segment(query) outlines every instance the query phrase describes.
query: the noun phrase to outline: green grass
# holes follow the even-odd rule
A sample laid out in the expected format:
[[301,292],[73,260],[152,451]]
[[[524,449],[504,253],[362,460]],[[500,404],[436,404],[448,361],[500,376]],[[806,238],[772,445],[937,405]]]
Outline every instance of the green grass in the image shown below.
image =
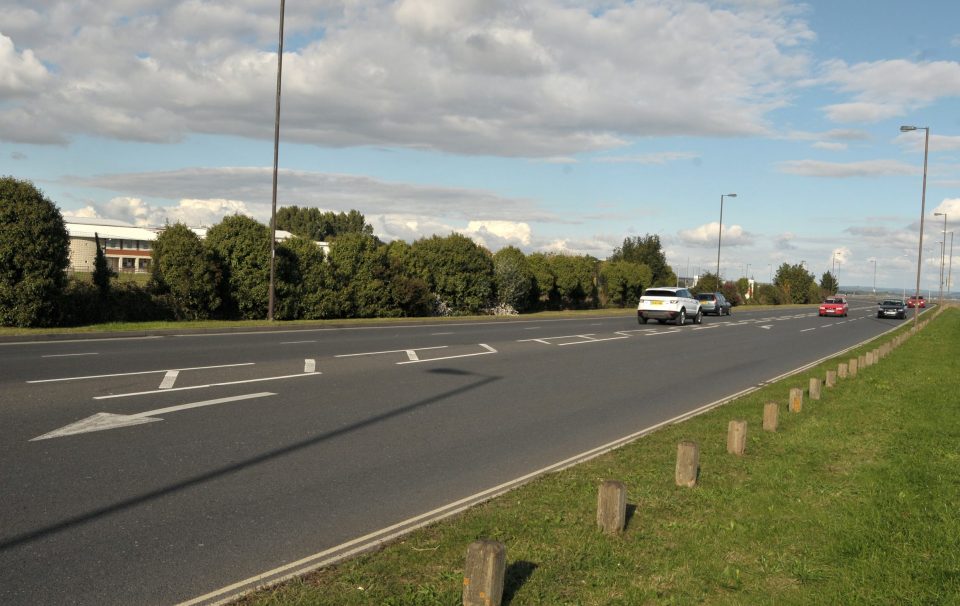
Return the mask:
[[[413,533],[375,553],[364,555],[240,600],[243,605],[459,605],[465,547],[478,538],[495,538],[507,546],[506,602],[512,605],[761,604],[960,604],[960,479],[960,311],[953,308],[877,364],[825,391],[820,401],[805,399],[802,413],[787,413],[788,392],[850,357],[877,346],[879,341],[685,422],[659,430],[623,448],[563,472],[551,474],[457,516]],[[620,479],[628,486],[628,502],[636,508],[622,537],[605,537],[595,528],[596,490],[603,479]],[[701,483],[694,490],[674,487],[673,476],[677,442],[696,439],[701,445]],[[749,420],[747,453],[740,458],[726,453],[726,424],[735,417]],[[779,401],[781,425],[777,434],[760,431],[763,403]]]

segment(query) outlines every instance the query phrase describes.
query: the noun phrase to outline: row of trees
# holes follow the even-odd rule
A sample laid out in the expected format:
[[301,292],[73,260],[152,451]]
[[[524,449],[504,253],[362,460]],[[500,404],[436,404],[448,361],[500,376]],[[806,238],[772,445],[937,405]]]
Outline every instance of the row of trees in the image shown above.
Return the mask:
[[[512,246],[492,253],[463,235],[433,236],[412,242],[380,242],[360,212],[328,213],[293,206],[278,210],[278,226],[298,236],[276,245],[276,319],[305,319],[505,313],[636,305],[645,287],[676,283],[677,278],[667,263],[658,235],[626,238],[606,261],[589,256],[542,253],[527,254]],[[7,177],[0,179],[0,325],[31,326],[159,319],[261,319],[267,315],[270,262],[269,228],[249,217],[234,214],[209,229],[204,240],[182,223],[166,227],[153,244],[152,275],[146,287],[115,283],[99,244],[92,283],[67,279],[69,241],[63,219],[55,205],[30,183]],[[785,264],[780,267],[773,285],[759,285],[753,300],[762,303],[807,303],[835,290],[835,281],[828,272],[818,287],[804,267]],[[735,304],[743,303],[747,280],[718,285],[715,275],[703,276],[696,290],[723,290]],[[326,256],[315,240],[331,241]]]

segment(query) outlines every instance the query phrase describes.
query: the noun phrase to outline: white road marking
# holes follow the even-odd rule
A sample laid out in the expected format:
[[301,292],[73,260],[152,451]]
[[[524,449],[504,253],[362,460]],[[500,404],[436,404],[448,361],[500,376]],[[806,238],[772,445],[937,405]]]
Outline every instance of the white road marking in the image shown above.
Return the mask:
[[305,359],[304,364],[304,373],[314,373],[316,370],[316,359]]
[[551,337],[547,337],[528,339],[517,340],[517,342],[527,342],[534,341],[543,343],[550,344],[545,341],[552,340],[560,339],[577,338],[584,338],[591,337],[595,335],[595,333],[586,333],[588,334],[567,335]]
[[186,368],[143,371],[97,375],[71,377],[52,379],[25,381],[29,384],[55,382],[117,377],[162,373],[166,373],[171,370],[184,371],[234,367],[254,365],[254,363],[240,363],[233,364]]
[[34,341],[12,342],[6,342],[0,343],[0,346],[40,345],[46,345],[72,343],[85,343],[111,341],[131,341],[138,340],[159,339],[164,337],[157,335],[155,336],[130,337],[95,338],[87,339],[78,339],[47,341]]
[[422,360],[421,359],[397,362],[396,364],[401,365],[417,363],[431,362],[477,356],[498,353],[497,350],[488,345],[482,343],[478,345],[488,351],[481,352],[434,358]]
[[111,429],[122,427],[154,422],[164,420],[152,416],[196,408],[275,395],[277,394],[269,392],[256,393],[178,405],[129,415],[122,415],[102,412],[29,440],[36,441],[65,436]]
[[675,333],[682,332],[680,329],[672,329],[674,330],[661,331],[649,333],[643,336],[655,336]]
[[173,388],[179,373],[179,370],[169,370],[165,375],[160,385],[159,384],[159,389],[163,390],[167,390]]
[[420,359],[417,355],[415,350],[406,350],[406,353],[409,361],[417,361]]
[[774,326],[770,325],[761,325],[758,327],[766,330],[770,330]]
[[816,330],[816,328],[807,328],[809,329],[803,329],[799,331],[801,332],[806,332]]
[[446,348],[449,346],[434,346],[432,347],[428,347],[412,349],[390,350],[385,351],[369,352],[350,354],[345,354],[335,355],[336,358],[352,357],[372,355],[377,355],[395,353],[405,353],[413,351],[421,351]]
[[315,343],[318,341],[314,340],[306,340],[302,341],[292,341],[282,342],[278,343],[281,345],[288,344],[300,344]]
[[167,389],[168,390],[156,390],[99,396],[92,398],[96,400],[111,399],[178,391],[202,389],[212,387],[227,386],[250,383],[313,376],[323,374],[319,372],[307,373],[243,380],[228,382],[216,383],[183,387]]
[[431,336],[436,336],[449,335],[456,334],[453,332],[437,332],[435,333],[431,333]]
[[95,352],[90,352],[88,353],[82,353],[60,354],[56,354],[44,355],[40,358],[48,358],[67,357],[82,356],[86,356],[99,355]]
[[832,323],[830,324],[825,324],[819,327],[822,328],[828,327],[833,325]]
[[598,339],[591,338],[580,341],[575,341],[563,343],[559,343],[556,345],[561,346],[574,345],[588,343],[593,343],[614,340],[626,339],[630,337],[626,336],[617,336],[619,337],[614,337]]
[[543,328],[539,326],[535,326],[533,327],[524,327],[523,330],[536,330],[541,328]]

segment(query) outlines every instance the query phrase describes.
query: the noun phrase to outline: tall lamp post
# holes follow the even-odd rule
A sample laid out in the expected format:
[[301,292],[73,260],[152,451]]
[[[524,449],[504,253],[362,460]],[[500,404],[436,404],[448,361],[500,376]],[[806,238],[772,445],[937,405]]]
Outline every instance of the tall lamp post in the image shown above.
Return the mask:
[[718,243],[717,266],[717,287],[718,291],[722,290],[722,284],[720,278],[720,257],[722,234],[723,201],[725,197],[730,197],[732,198],[737,197],[737,193],[721,194],[720,203],[720,218],[718,234]]
[[[909,125],[903,125],[899,128],[901,132],[909,132],[919,130],[925,130],[924,158],[922,188],[920,220],[918,254],[915,295],[918,298],[920,294],[920,281],[922,261],[923,245],[923,237],[925,206],[925,196],[927,176],[927,169],[929,145],[929,127],[920,127]],[[914,327],[918,326],[919,306],[914,306]]]
[[954,231],[949,232],[950,236],[950,256],[948,268],[947,285],[947,296],[949,297],[951,292],[952,282],[952,268],[953,246],[953,237]]
[[277,82],[275,105],[275,129],[272,186],[271,222],[270,231],[270,262],[268,308],[268,319],[271,323],[274,319],[275,297],[275,264],[276,242],[276,217],[277,195],[279,135],[281,98],[281,84],[284,29],[285,0],[281,0],[280,5]]
[[941,251],[940,278],[940,305],[942,306],[943,302],[943,298],[945,274],[944,270],[945,268],[946,230],[947,222],[947,213],[936,213],[935,211],[934,216],[943,216],[944,220],[943,233],[943,237]]
[[870,260],[874,264],[873,270],[874,268],[873,277],[873,294],[876,295],[876,269],[877,267],[876,258]]

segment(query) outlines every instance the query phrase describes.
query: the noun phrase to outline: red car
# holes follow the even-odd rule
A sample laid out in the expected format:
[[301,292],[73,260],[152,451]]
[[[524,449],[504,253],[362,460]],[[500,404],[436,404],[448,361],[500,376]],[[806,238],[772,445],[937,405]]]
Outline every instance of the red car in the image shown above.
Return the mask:
[[819,306],[819,316],[841,316],[846,317],[848,314],[848,305],[844,297],[834,296],[836,297],[829,297]]
[[923,296],[911,296],[907,302],[907,308],[912,308],[916,307],[921,308],[925,308],[926,306],[925,300]]

